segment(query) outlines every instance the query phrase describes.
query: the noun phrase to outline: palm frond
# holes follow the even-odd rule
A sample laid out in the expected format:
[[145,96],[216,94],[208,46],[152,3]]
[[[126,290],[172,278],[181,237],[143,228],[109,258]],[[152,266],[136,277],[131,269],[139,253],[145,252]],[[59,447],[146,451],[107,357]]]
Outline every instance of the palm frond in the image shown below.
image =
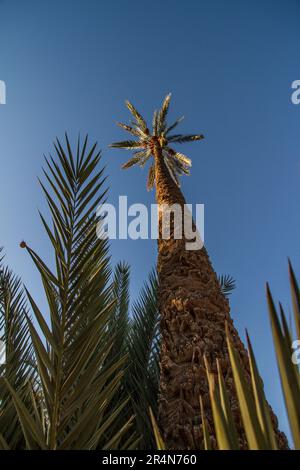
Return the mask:
[[134,117],[138,126],[143,130],[146,130],[147,128],[146,122],[145,121],[141,115],[136,109],[133,105],[133,104],[126,100],[125,103],[127,107]]
[[171,125],[166,129],[165,134],[167,137],[168,135],[168,134],[184,120],[184,116],[179,117],[172,125]]
[[236,282],[234,278],[230,275],[221,275],[219,276],[218,277],[219,282],[222,292],[227,298],[236,287]]
[[136,152],[135,151],[134,155],[139,157],[140,159],[140,163],[138,164],[142,167],[144,167],[148,160],[150,159],[151,155],[151,151],[148,149],[145,150]]
[[127,140],[129,141],[122,141],[110,144],[109,146],[113,148],[122,148],[131,150],[134,149],[139,148],[143,148],[143,146],[137,141]]
[[21,449],[25,447],[26,443],[20,425],[17,412],[14,406],[12,398],[5,384],[4,380],[9,382],[12,387],[18,392],[30,410],[30,402],[28,394],[29,387],[36,386],[36,366],[33,349],[26,317],[28,311],[20,279],[13,274],[8,268],[0,262],[0,271],[0,337],[2,347],[0,353],[3,353],[0,365],[0,426],[2,437],[11,449]]
[[152,125],[153,135],[156,136],[158,135],[158,112],[156,109],[153,114]]
[[191,142],[198,141],[204,139],[204,135],[186,135],[178,134],[176,135],[168,136],[168,142],[181,143]]
[[176,159],[185,166],[187,167],[191,167],[192,163],[191,159],[184,155],[184,154],[177,152],[176,151],[173,155],[174,158]]
[[166,128],[166,119],[170,104],[171,97],[171,93],[169,93],[165,98],[163,102],[162,106],[158,114],[157,122],[158,132],[160,134],[164,132]]
[[130,133],[135,136],[139,136],[139,132],[131,126],[125,124],[120,122],[117,122],[117,125],[126,131]]
[[148,282],[144,285],[139,298],[134,304],[131,324],[129,332],[127,347],[128,353],[128,368],[124,376],[125,389],[128,395],[131,396],[131,403],[136,419],[136,432],[142,437],[138,447],[145,449],[155,448],[155,441],[151,424],[149,420],[149,406],[156,415],[157,411],[157,404],[159,377],[159,346],[160,342],[159,319],[159,314],[157,306],[157,277],[154,271],[149,275]]
[[140,156],[135,156],[131,158],[125,163],[120,167],[123,169],[127,169],[135,165],[139,164],[140,160],[141,160]]
[[110,355],[113,358],[121,358],[125,353],[126,345],[125,345],[129,327],[129,290],[130,270],[129,265],[123,262],[119,262],[115,268],[112,286],[111,301],[115,300],[109,320],[109,333],[115,337],[111,350]]
[[28,448],[69,449],[88,449],[110,445],[112,449],[118,446],[121,438],[132,426],[132,420],[128,419],[114,436],[107,437],[107,429],[114,424],[125,403],[120,401],[115,407],[113,417],[106,414],[110,405],[115,402],[121,383],[125,358],[108,361],[107,357],[113,345],[114,336],[110,334],[109,323],[116,301],[112,296],[107,240],[98,240],[96,235],[97,217],[95,210],[105,197],[103,170],[96,170],[101,157],[94,144],[88,151],[86,138],[82,149],[78,143],[75,158],[67,136],[65,149],[58,139],[55,144],[56,157],[48,161],[48,170],[45,174],[50,190],[42,182],[42,186],[52,217],[50,226],[44,216],[40,216],[53,250],[55,266],[47,266],[35,251],[23,243],[40,274],[48,305],[50,323],[46,321],[47,314],[42,312],[28,291],[28,296],[41,336],[33,322],[27,319],[38,365],[40,388],[38,392],[39,400],[38,412],[33,415],[28,412],[19,393],[7,384],[20,420]]

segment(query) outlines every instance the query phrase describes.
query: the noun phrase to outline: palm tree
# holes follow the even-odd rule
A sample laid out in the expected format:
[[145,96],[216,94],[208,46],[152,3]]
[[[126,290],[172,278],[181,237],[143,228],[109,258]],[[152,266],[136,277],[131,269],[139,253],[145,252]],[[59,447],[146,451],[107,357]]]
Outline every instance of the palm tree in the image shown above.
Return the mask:
[[[221,291],[220,284],[212,266],[205,247],[199,250],[187,250],[185,237],[179,240],[174,236],[175,222],[170,223],[170,235],[167,240],[162,237],[163,222],[162,211],[159,211],[158,268],[158,307],[161,319],[160,392],[158,417],[164,440],[168,449],[192,449],[201,448],[203,444],[203,430],[201,426],[199,399],[201,394],[204,413],[206,418],[211,441],[215,447],[216,443],[210,403],[204,356],[210,364],[211,371],[217,374],[216,363],[217,357],[229,395],[230,405],[238,433],[239,447],[247,448],[247,441],[243,428],[231,370],[225,331],[226,320],[233,344],[238,352],[244,369],[250,384],[249,364],[246,350],[240,339],[230,316],[229,302]],[[175,144],[203,140],[203,134],[193,134],[185,135],[172,133],[183,118],[177,119],[172,125],[168,125],[166,119],[168,113],[171,95],[167,94],[160,110],[154,112],[152,130],[148,128],[146,121],[128,100],[126,104],[133,117],[130,125],[118,123],[120,127],[129,132],[135,139],[114,143],[110,147],[127,149],[134,152],[133,157],[121,168],[126,169],[136,165],[142,167],[151,159],[147,184],[147,188],[156,187],[156,200],[160,207],[170,207],[176,204],[184,208],[185,200],[179,186],[180,176],[189,174],[191,159],[171,148]],[[285,436],[278,431],[276,416],[272,413],[273,424],[280,449],[288,445]]]

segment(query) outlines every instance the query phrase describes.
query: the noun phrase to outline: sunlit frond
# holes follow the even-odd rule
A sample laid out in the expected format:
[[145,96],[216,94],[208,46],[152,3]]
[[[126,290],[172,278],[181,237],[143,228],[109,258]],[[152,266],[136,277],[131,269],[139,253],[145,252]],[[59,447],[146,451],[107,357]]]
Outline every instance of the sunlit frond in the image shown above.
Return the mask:
[[121,166],[122,169],[127,169],[139,163],[140,159],[140,157],[136,156],[134,157],[133,157],[126,162],[126,163]]
[[182,175],[190,176],[190,171],[188,167],[186,165],[179,161],[175,159],[172,159],[172,161],[176,168],[177,173],[181,176]]
[[135,136],[139,136],[139,132],[137,130],[130,126],[122,123],[121,122],[117,122],[117,125],[126,131],[130,133]]
[[160,135],[166,128],[166,118],[170,104],[171,94],[170,92],[165,98],[161,108],[158,115],[158,131]]
[[32,411],[30,400],[30,389],[36,385],[36,364],[27,321],[28,308],[26,303],[25,296],[20,279],[13,274],[6,266],[2,265],[2,260],[0,255],[0,367],[0,427],[1,435],[9,449],[21,449],[25,447],[26,443],[26,439],[23,434],[20,425],[17,412],[14,406],[12,397],[3,381],[8,381],[22,398],[28,410]]
[[125,102],[127,107],[132,114],[136,120],[136,122],[143,130],[147,129],[147,125],[146,122],[140,114],[132,104],[127,100]]
[[153,114],[152,126],[153,130],[153,135],[156,136],[158,135],[158,113],[156,109]]
[[147,149],[147,150],[135,153],[135,156],[139,156],[140,160],[139,165],[143,168],[151,156],[151,150]]
[[155,179],[155,170],[154,165],[151,165],[149,169],[149,171],[147,181],[147,189],[148,191],[152,189],[154,187]]
[[[173,173],[174,171],[176,175],[176,176],[180,176],[184,174],[189,176],[189,168],[187,164],[182,160],[178,158],[175,158],[176,151],[175,153],[171,148],[166,148],[166,150],[163,150],[162,153],[164,157],[166,163],[169,169],[171,168]],[[173,174],[171,174],[171,175],[176,182],[179,181],[178,178],[174,178]]]

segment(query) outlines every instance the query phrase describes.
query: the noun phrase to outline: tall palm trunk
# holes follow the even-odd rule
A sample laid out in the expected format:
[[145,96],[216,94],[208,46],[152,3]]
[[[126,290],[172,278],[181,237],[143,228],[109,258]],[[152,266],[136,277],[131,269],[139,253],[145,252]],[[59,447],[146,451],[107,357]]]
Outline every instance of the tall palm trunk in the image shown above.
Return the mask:
[[[234,345],[238,351],[246,373],[249,374],[247,353],[241,341],[230,317],[229,303],[222,293],[216,274],[213,269],[205,248],[198,250],[186,250],[185,239],[177,240],[172,237],[174,228],[171,223],[171,238],[162,240],[162,217],[160,213],[159,220],[158,260],[159,292],[159,309],[161,316],[161,330],[162,334],[159,421],[168,449],[194,449],[201,448],[203,439],[200,423],[199,395],[203,398],[204,410],[208,421],[212,442],[215,443],[206,372],[203,361],[204,354],[208,358],[213,372],[216,368],[216,358],[218,358],[230,397],[231,407],[237,428],[241,448],[247,448],[247,443],[241,421],[237,399],[235,394],[225,335],[225,321],[227,320]],[[169,205],[178,204],[183,207],[185,200],[182,193],[171,177],[163,158],[159,144],[153,146],[155,165],[156,197],[158,205]],[[276,416],[272,413],[274,428],[280,448],[287,448],[286,437],[278,430]]]

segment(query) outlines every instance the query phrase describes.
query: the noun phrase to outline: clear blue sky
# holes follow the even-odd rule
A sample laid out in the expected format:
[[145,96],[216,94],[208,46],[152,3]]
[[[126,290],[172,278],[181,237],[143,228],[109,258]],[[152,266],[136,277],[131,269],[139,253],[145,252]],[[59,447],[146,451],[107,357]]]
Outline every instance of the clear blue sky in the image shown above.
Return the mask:
[[[238,286],[232,297],[232,314],[242,338],[246,325],[251,335],[269,398],[285,430],[286,425],[271,341],[264,291],[265,280],[269,280],[276,299],[280,298],[288,309],[290,304],[287,275],[287,256],[291,257],[298,272],[300,263],[299,223],[300,171],[299,132],[300,106],[290,104],[291,83],[300,77],[299,63],[300,35],[300,1],[269,0],[146,1],[142,0],[80,1],[0,1],[0,80],[5,80],[7,88],[7,104],[0,107],[0,158],[1,164],[0,209],[1,220],[0,245],[5,247],[8,263],[21,276],[38,301],[42,302],[39,279],[26,253],[17,247],[23,238],[46,259],[50,261],[49,248],[36,210],[46,208],[36,179],[41,173],[43,154],[51,151],[54,136],[62,137],[66,129],[74,141],[78,133],[87,133],[103,147],[103,159],[110,177],[110,201],[115,202],[119,194],[128,194],[129,201],[150,204],[155,196],[145,190],[146,173],[138,169],[122,173],[119,166],[127,156],[124,152],[107,149],[108,144],[123,137],[122,131],[114,126],[115,120],[127,120],[128,114],[123,103],[127,97],[149,118],[167,92],[173,92],[171,116],[186,115],[182,131],[205,133],[205,141],[180,148],[193,158],[192,176],[183,182],[183,190],[189,203],[205,203],[206,244],[217,272],[231,274],[236,278]],[[113,260],[125,259],[132,265],[132,294],[136,295],[156,257],[156,241],[117,241],[112,244]]]

